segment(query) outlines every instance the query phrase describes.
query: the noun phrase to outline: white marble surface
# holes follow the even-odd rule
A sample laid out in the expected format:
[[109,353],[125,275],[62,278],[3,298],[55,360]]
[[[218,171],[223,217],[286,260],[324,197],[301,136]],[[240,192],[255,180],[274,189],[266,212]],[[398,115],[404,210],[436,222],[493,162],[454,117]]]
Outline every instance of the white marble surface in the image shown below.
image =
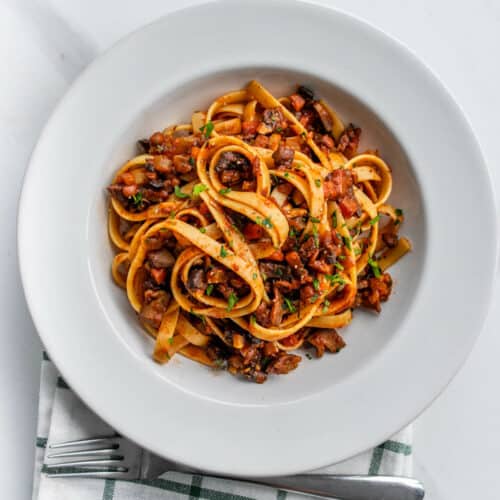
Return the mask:
[[[0,458],[2,498],[22,499],[30,496],[40,356],[40,344],[26,308],[20,284],[16,258],[16,208],[23,175],[30,153],[43,125],[57,101],[81,70],[96,56],[125,34],[172,10],[198,3],[193,0],[148,0],[141,2],[118,0],[80,2],[73,0],[0,0],[0,53],[3,74],[0,79],[0,150],[2,155],[0,209],[1,238],[0,253],[0,329],[2,333],[0,393],[0,424],[3,436]],[[367,20],[404,42],[439,75],[463,108],[469,118],[483,148],[498,198],[500,191],[500,166],[496,160],[499,134],[497,123],[500,110],[500,66],[497,61],[500,44],[500,4],[495,0],[477,0],[473,3],[460,0],[422,0],[410,3],[397,0],[321,0],[316,3],[334,6]],[[466,364],[442,396],[420,416],[415,425],[415,475],[426,483],[429,500],[495,500],[499,497],[498,474],[500,462],[500,400],[497,383],[500,377],[500,282],[497,281],[495,302],[483,332]],[[459,216],[464,207],[450,207],[450,212]],[[472,262],[470,269],[463,270],[465,287],[467,272],[474,272]],[[464,229],[464,244],[476,244],[481,242],[469,242]]]

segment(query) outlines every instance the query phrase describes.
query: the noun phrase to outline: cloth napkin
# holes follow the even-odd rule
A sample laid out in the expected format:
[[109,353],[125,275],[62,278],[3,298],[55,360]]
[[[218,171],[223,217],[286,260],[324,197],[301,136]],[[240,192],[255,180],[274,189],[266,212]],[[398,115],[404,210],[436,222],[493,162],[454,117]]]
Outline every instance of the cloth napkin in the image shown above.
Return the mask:
[[[236,481],[215,480],[196,474],[170,472],[151,480],[126,481],[107,479],[50,478],[45,475],[43,464],[47,442],[59,442],[102,435],[111,435],[114,431],[82,403],[60,376],[55,366],[44,352],[42,362],[34,476],[33,500],[163,500],[167,499],[182,500],[202,499],[215,500],[303,500],[304,496],[270,488]],[[412,476],[412,431],[410,426],[396,434],[389,440],[372,449],[350,459],[322,469],[316,472],[358,474],[382,474]]]

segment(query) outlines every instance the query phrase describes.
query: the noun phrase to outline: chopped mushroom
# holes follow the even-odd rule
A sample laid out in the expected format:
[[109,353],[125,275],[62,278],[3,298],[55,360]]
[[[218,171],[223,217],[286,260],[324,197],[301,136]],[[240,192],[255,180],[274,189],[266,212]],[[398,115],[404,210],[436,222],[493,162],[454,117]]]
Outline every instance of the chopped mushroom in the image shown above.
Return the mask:
[[321,102],[317,101],[312,105],[318,114],[322,124],[324,128],[327,132],[331,132],[333,127],[333,122],[332,118],[330,114],[324,105]]
[[286,374],[295,369],[296,369],[301,360],[300,356],[292,354],[281,354],[276,360],[272,362],[268,370],[270,374],[271,373],[282,374]]
[[318,358],[323,356],[325,349],[331,352],[337,352],[345,346],[345,342],[335,329],[319,329],[307,337],[307,342],[315,347],[316,351],[316,354]]
[[148,253],[148,259],[152,266],[156,268],[169,268],[173,266],[175,261],[173,256],[168,250],[164,249],[159,249],[161,250],[153,251]]
[[145,300],[140,313],[140,318],[143,322],[148,324],[155,328],[159,328],[163,316],[167,310],[169,302],[169,296],[165,291],[161,290],[156,291],[150,290],[145,295]]

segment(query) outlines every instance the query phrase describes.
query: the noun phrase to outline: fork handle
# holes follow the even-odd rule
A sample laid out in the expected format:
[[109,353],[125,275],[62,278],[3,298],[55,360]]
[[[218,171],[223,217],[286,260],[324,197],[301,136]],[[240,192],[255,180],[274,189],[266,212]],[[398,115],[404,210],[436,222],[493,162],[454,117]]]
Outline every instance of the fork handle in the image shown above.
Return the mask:
[[[411,478],[392,476],[346,475],[311,474],[307,475],[299,475],[283,477],[263,478],[256,480],[246,480],[249,482],[271,486],[285,491],[302,493],[327,498],[334,498],[340,500],[420,500],[424,498],[424,488],[419,481]],[[224,479],[236,479],[227,477]]]

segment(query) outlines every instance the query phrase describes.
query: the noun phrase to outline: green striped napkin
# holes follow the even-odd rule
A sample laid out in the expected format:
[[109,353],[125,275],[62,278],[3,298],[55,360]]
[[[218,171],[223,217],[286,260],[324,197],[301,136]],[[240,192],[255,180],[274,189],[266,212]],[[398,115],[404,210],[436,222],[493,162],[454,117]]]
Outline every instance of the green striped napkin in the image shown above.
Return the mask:
[[[270,488],[233,481],[216,480],[196,474],[174,473],[167,473],[154,480],[122,481],[105,479],[48,478],[44,473],[43,463],[47,442],[58,442],[100,435],[110,435],[114,431],[104,422],[87,408],[71,390],[60,376],[55,366],[44,353],[42,365],[40,390],[34,478],[33,500],[163,500],[167,499],[182,500],[202,499],[215,500],[298,500],[306,497]],[[412,434],[410,426],[377,447],[345,461],[325,468],[317,472],[357,474],[383,474],[412,476]]]

